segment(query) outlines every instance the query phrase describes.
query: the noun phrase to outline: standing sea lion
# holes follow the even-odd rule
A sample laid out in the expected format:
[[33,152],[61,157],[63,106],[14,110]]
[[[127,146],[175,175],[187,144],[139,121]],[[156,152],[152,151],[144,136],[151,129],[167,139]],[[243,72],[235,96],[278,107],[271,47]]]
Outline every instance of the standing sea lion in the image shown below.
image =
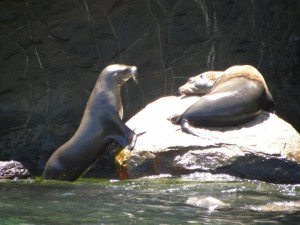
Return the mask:
[[135,78],[138,69],[134,66],[115,64],[106,67],[100,74],[88,101],[79,128],[71,139],[55,151],[46,164],[42,177],[45,179],[63,180],[74,181],[106,150],[107,146],[115,140],[123,147],[130,145],[128,148],[133,148],[135,141],[135,133],[131,130],[122,122],[123,110],[120,93],[122,85],[131,77]]
[[235,66],[228,68],[225,72],[217,71],[212,71],[206,72],[191,78],[187,83],[179,88],[179,92],[184,95],[203,95],[181,115],[176,115],[171,118],[171,121],[176,124],[181,124],[183,131],[194,134],[189,128],[189,124],[199,127],[212,127],[235,126],[249,121],[254,118],[263,110],[267,110],[274,105],[273,99],[270,93],[262,75],[254,67],[247,65],[240,66]]

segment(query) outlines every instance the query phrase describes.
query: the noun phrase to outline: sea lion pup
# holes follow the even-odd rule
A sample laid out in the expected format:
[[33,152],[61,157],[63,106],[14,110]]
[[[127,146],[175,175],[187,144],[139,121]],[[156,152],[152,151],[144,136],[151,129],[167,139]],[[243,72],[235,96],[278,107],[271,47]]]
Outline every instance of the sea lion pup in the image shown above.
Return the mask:
[[123,108],[120,93],[122,85],[130,78],[134,79],[137,74],[137,68],[134,66],[115,64],[106,67],[100,74],[97,80],[94,88],[89,98],[79,127],[73,137],[55,151],[48,161],[42,175],[43,179],[48,179],[74,181],[84,173],[106,149],[111,142],[117,141],[123,148],[127,146],[127,148],[132,149],[135,143],[136,137],[135,133],[126,126],[122,120],[123,114]]
[[179,88],[179,92],[184,95],[200,95],[199,100],[189,107],[183,114],[174,116],[169,119],[174,123],[181,125],[183,131],[199,136],[199,135],[190,129],[189,124],[190,124],[196,127],[214,127],[235,126],[249,121],[253,119],[263,110],[272,110],[274,105],[273,99],[270,93],[263,77],[257,69],[249,65],[232,66],[223,72],[219,71],[212,71],[206,72],[191,78],[187,83]]

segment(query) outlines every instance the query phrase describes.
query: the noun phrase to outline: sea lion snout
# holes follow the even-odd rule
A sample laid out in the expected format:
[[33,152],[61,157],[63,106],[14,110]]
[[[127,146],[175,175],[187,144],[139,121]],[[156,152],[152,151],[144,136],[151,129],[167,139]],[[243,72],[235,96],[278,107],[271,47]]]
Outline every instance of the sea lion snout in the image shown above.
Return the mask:
[[136,66],[132,66],[131,69],[132,73],[137,73],[137,67]]
[[136,78],[138,73],[137,72],[137,67],[135,66],[119,65],[119,70],[117,71],[113,71],[114,73],[114,78],[116,82],[119,86],[121,86],[131,78],[137,83],[137,82]]
[[131,76],[136,83],[137,83],[137,77],[138,73],[137,68],[136,66],[132,66],[131,71],[131,75],[133,76]]
[[137,68],[136,66],[130,66],[129,68],[130,72],[128,72],[128,73],[125,77],[124,82],[125,82],[131,78],[137,83],[137,77],[138,73]]

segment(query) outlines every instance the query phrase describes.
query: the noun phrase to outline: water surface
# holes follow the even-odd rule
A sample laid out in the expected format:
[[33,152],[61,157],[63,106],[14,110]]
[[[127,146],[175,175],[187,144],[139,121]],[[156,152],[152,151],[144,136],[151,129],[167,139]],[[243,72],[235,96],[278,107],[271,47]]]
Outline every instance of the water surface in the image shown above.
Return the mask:
[[[175,178],[147,178],[135,180],[123,181],[104,179],[81,179],[75,183],[34,180],[35,181],[0,181],[0,224],[135,224],[300,224],[300,185],[287,185],[269,184],[262,182],[242,180],[223,175],[212,175],[204,173],[197,173],[192,175]],[[187,198],[196,196],[200,198],[211,196],[231,205],[231,208],[226,210],[212,210],[197,207],[186,204]]]

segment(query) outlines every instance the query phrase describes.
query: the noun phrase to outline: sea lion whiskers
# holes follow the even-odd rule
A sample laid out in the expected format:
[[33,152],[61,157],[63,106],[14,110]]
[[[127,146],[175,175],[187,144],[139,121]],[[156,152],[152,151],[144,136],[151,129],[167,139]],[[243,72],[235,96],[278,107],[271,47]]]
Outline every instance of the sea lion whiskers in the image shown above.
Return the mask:
[[132,71],[131,75],[132,73],[132,78],[137,85],[138,85],[137,74],[137,72]]

